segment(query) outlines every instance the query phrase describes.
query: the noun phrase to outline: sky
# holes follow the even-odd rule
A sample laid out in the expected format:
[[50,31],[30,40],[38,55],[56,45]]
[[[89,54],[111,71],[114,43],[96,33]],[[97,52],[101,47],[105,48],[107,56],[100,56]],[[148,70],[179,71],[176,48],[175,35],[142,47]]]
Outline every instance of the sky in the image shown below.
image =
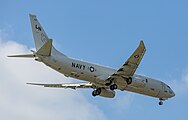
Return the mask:
[[[11,119],[20,120],[50,120],[52,119],[57,120],[61,119],[66,120],[92,120],[97,119],[102,120],[125,119],[129,120],[144,119],[150,119],[154,120],[165,119],[175,120],[179,119],[184,120],[188,119],[187,111],[188,105],[188,58],[187,54],[188,36],[188,1],[184,0],[174,1],[176,0],[146,0],[142,1],[138,0],[67,0],[58,0],[54,1],[36,0],[29,1],[21,0],[18,1],[2,0],[0,2],[0,61],[0,119],[11,120]],[[68,56],[103,65],[112,67],[118,69],[132,53],[136,48],[141,40],[144,40],[147,50],[145,55],[136,73],[158,79],[170,85],[176,94],[176,96],[164,102],[163,106],[158,105],[158,99],[124,91],[117,91],[115,98],[110,99],[99,97],[92,97],[91,90],[52,89],[40,87],[30,86],[26,85],[27,82],[61,83],[74,82],[81,82],[78,80],[64,77],[63,75],[32,59],[27,59],[7,58],[6,56],[10,54],[16,54],[29,53],[31,49],[34,49],[34,43],[29,18],[29,13],[36,15],[49,37],[53,39],[53,43],[56,48]]]

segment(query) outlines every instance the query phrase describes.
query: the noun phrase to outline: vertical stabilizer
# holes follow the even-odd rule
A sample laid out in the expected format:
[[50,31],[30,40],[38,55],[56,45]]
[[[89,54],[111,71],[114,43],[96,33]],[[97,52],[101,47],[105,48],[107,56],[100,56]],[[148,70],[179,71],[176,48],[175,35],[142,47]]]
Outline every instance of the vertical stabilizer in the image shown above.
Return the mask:
[[29,14],[31,24],[33,35],[33,36],[35,43],[36,51],[37,52],[33,51],[32,50],[33,54],[16,55],[10,55],[7,57],[15,57],[28,58],[32,58],[39,57],[36,55],[45,56],[49,56],[56,55],[60,56],[60,55],[65,56],[67,55],[64,55],[64,54],[56,50],[54,46],[52,44],[52,39],[49,39],[47,35],[42,27],[39,22],[35,15]]
[[44,30],[40,24],[38,20],[35,15],[31,15],[30,13],[29,17],[30,15],[30,18],[32,29],[34,39],[37,52],[49,39]]
[[52,40],[48,38],[48,37],[41,25],[38,20],[36,16],[36,15],[29,14],[30,19],[31,23],[32,30],[35,43],[36,50],[36,54],[38,54],[46,56],[50,56],[52,54],[60,54],[64,56],[66,56],[62,53],[61,53],[55,49],[53,45],[52,44]]

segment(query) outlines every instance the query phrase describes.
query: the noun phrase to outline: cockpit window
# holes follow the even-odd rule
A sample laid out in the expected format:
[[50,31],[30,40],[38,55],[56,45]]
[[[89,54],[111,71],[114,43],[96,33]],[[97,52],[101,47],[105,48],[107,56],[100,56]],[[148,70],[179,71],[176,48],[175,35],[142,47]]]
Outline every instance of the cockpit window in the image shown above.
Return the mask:
[[173,93],[170,89],[169,92],[171,95]]
[[172,94],[173,93],[170,87],[167,85],[167,86],[169,89],[169,93]]

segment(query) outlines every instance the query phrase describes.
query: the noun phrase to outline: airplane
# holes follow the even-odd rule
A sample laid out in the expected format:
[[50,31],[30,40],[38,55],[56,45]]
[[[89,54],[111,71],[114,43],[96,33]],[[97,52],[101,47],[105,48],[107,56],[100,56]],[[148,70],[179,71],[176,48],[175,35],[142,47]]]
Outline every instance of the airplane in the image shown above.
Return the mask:
[[74,83],[52,84],[30,83],[26,84],[55,88],[70,88],[74,89],[81,88],[93,88],[92,95],[95,96],[100,96],[108,98],[115,98],[115,91],[118,90],[124,91],[128,91],[149,96],[156,98],[159,98],[159,105],[163,105],[163,101],[175,96],[174,91],[168,85],[161,81],[151,78],[140,75],[134,74],[139,65],[146,51],[146,49],[143,41],[141,39],[139,46],[134,52],[119,69],[116,69],[99,65],[71,58],[60,52],[52,45],[53,40],[48,37],[38,20],[36,15],[29,14],[34,39],[35,43],[36,51],[32,51],[32,54],[16,55],[11,55],[7,57],[33,58],[39,62],[41,62],[55,70],[61,73],[65,76],[85,81],[86,82],[80,83]]

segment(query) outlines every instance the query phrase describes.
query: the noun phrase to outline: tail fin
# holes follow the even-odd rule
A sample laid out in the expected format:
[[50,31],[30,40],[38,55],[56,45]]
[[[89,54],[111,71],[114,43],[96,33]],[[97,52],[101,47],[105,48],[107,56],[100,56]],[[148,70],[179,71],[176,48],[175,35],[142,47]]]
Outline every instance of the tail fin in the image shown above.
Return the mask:
[[15,57],[30,58],[36,57],[38,55],[47,56],[51,56],[51,54],[60,54],[64,56],[65,56],[65,55],[61,53],[54,48],[52,44],[52,39],[49,39],[44,30],[37,19],[35,15],[31,15],[30,13],[30,18],[32,29],[34,39],[36,48],[36,52],[32,51],[33,53],[33,54],[17,55],[11,55],[7,57]]
[[36,49],[37,52],[49,39],[47,35],[37,19],[35,15],[33,15],[29,14],[32,28],[33,35],[35,43]]

